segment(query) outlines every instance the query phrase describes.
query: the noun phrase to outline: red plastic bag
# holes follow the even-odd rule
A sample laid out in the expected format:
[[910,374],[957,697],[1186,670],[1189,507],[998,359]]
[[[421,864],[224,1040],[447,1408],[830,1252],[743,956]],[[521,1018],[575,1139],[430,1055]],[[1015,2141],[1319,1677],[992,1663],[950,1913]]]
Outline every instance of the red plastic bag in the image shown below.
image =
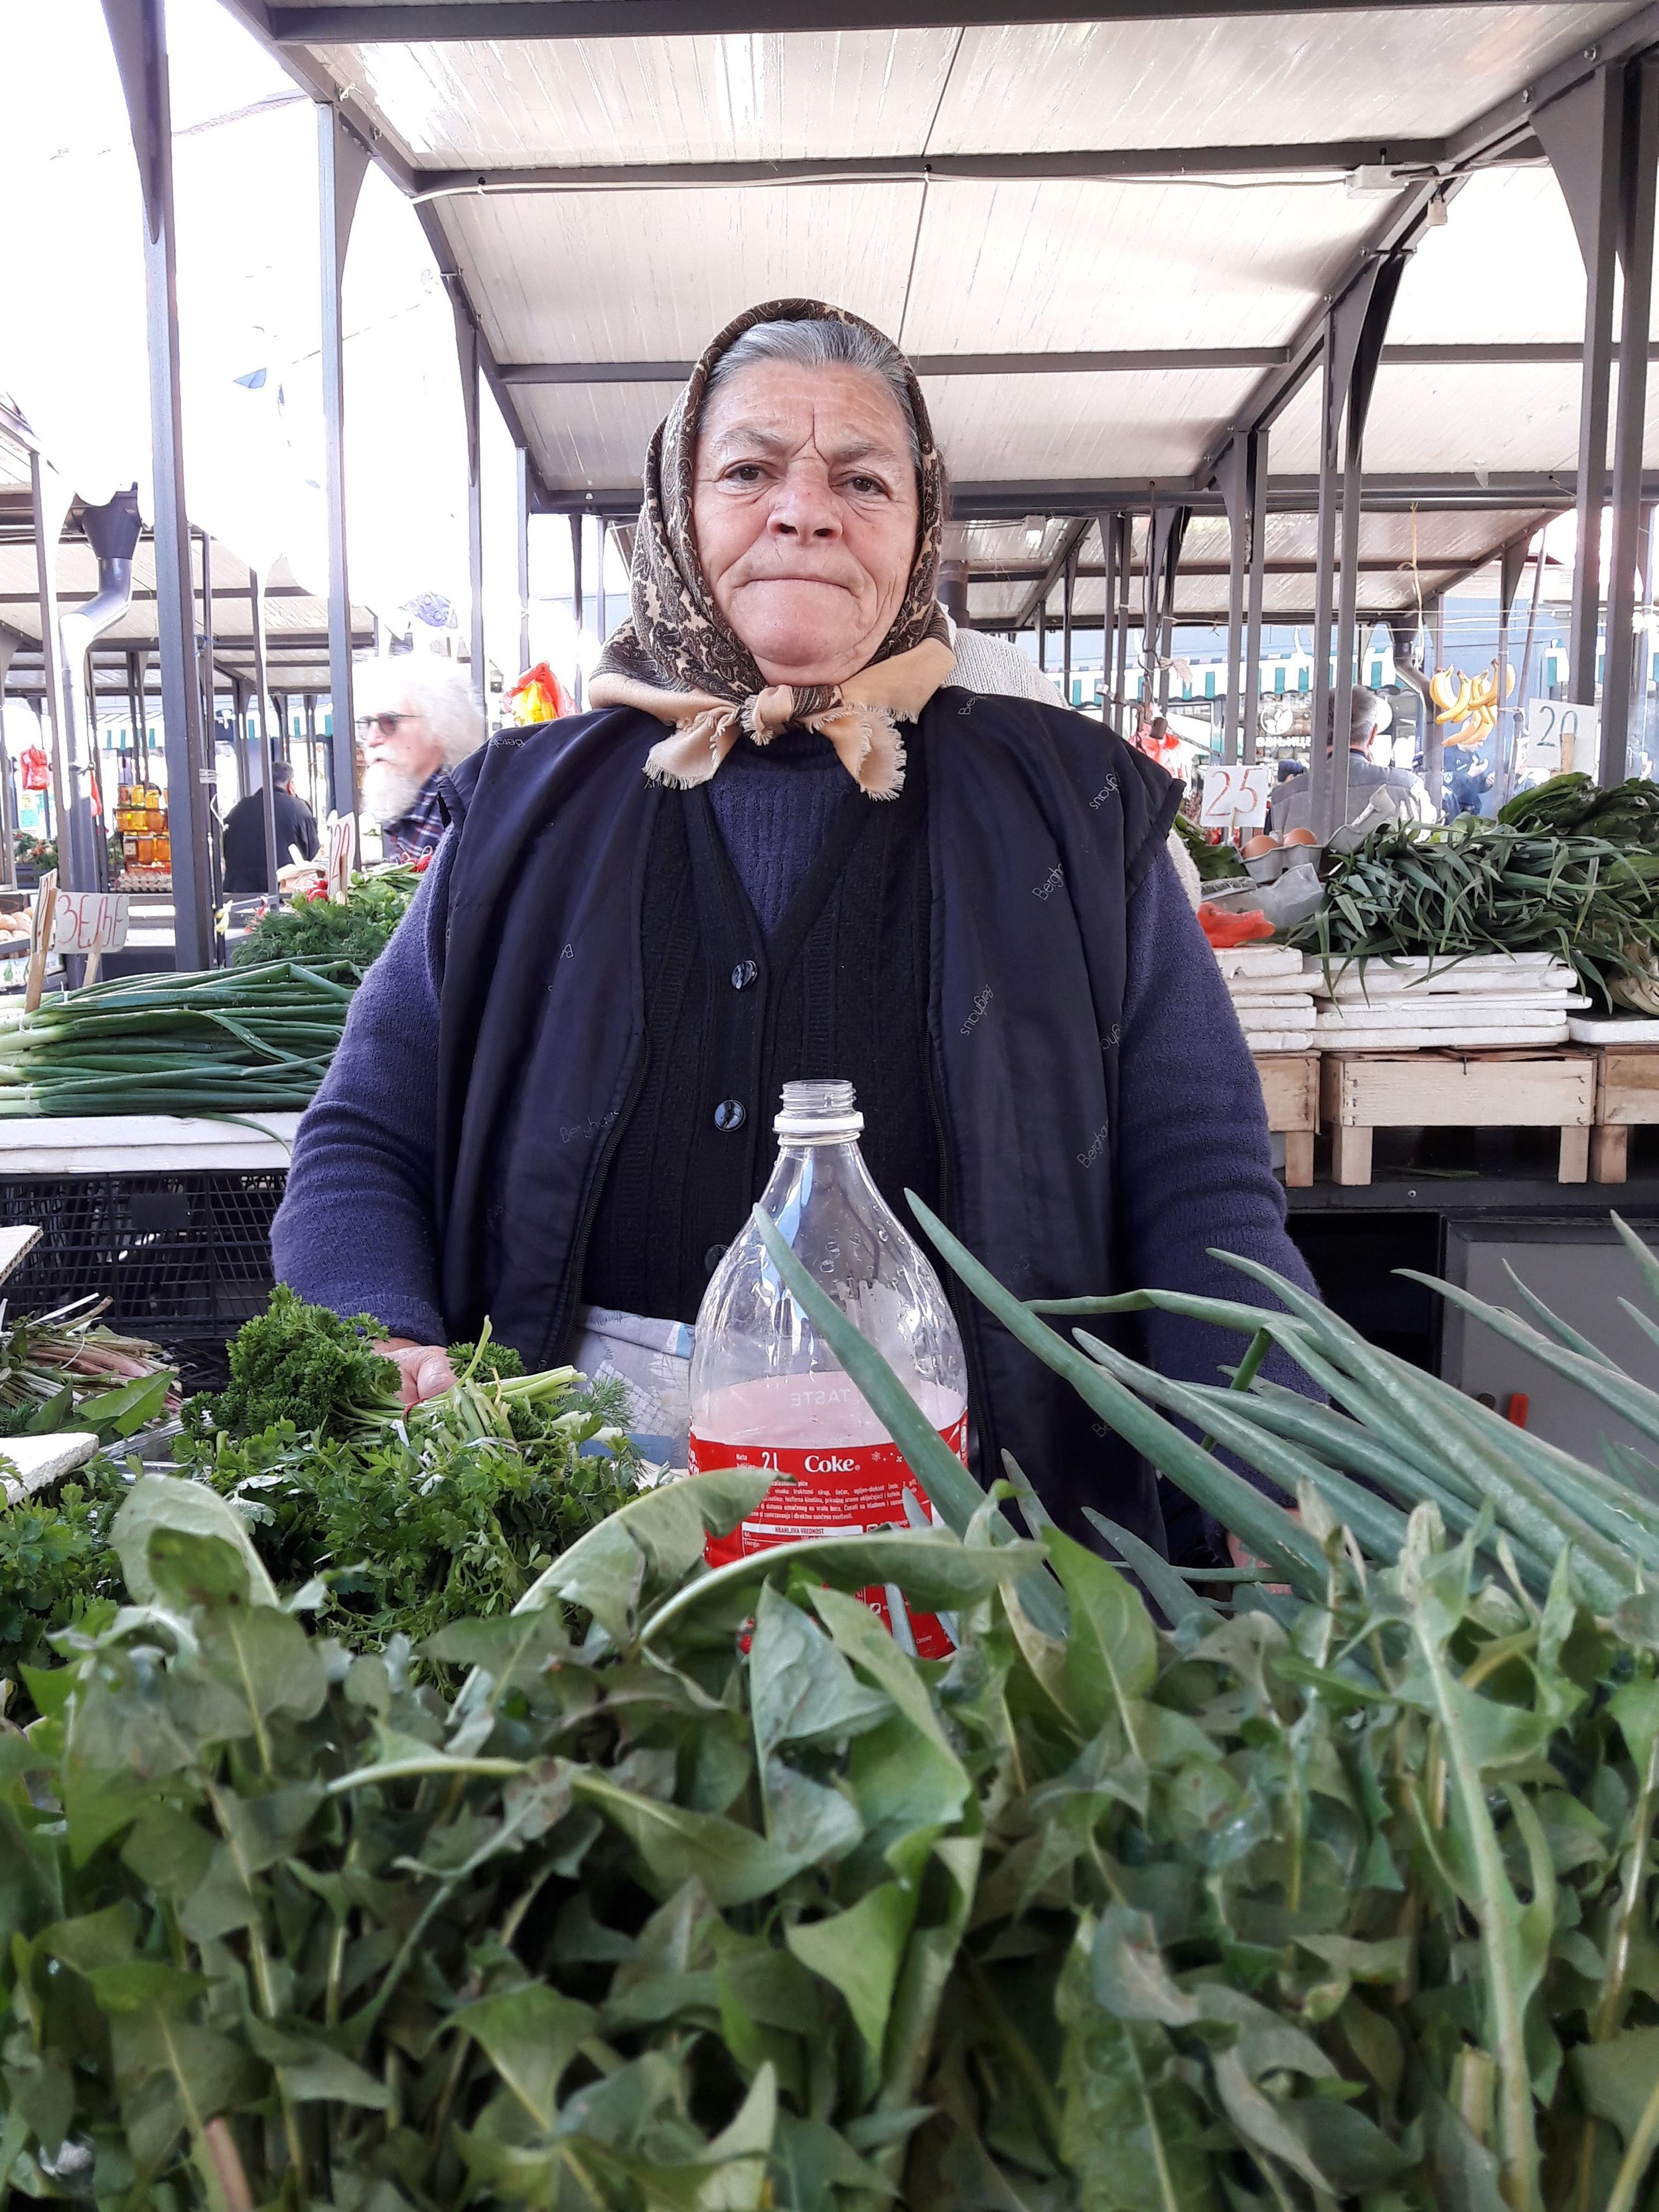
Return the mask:
[[1198,919],[1211,945],[1217,950],[1231,949],[1274,935],[1273,926],[1259,908],[1239,912],[1224,909],[1209,902],[1198,908]]
[[38,747],[28,747],[21,755],[21,787],[27,792],[45,792],[50,788],[50,764],[46,754]]

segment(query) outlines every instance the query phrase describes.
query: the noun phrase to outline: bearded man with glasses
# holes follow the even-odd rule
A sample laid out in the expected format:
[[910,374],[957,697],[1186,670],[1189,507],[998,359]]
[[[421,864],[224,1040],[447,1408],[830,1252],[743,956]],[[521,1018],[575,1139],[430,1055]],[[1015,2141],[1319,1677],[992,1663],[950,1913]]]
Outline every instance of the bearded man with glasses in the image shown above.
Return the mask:
[[466,676],[458,664],[429,654],[415,653],[360,663],[355,673],[358,740],[362,754],[362,800],[364,815],[380,823],[384,856],[387,860],[412,860],[436,848],[446,826],[437,793],[441,775],[482,745],[487,732]]

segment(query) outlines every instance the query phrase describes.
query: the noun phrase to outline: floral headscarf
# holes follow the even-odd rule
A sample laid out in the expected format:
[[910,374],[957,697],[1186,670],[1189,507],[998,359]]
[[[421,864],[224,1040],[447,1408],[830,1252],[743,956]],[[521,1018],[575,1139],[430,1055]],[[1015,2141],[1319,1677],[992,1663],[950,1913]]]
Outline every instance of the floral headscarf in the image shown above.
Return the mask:
[[691,519],[697,432],[711,372],[720,357],[751,326],[776,321],[834,320],[872,329],[848,311],[812,301],[785,300],[753,306],[727,325],[705,350],[648,449],[631,573],[631,619],[609,638],[588,690],[592,704],[638,706],[672,726],[673,734],[652,749],[646,771],[656,780],[684,787],[708,781],[742,733],[763,744],[792,722],[828,734],[849,772],[872,797],[894,796],[902,784],[903,753],[896,723],[914,718],[952,670],[948,627],[935,598],[943,530],[943,474],[920,383],[906,364],[908,394],[918,436],[919,523],[916,548],[904,600],[870,665],[836,687],[768,685],[751,654],[720,614],[702,566]]

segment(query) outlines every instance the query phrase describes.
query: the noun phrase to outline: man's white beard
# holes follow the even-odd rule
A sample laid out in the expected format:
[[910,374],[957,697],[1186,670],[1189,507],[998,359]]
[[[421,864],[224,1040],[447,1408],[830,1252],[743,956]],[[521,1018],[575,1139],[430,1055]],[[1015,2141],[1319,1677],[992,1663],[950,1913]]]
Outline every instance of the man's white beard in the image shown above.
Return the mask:
[[382,823],[395,819],[407,812],[424,787],[425,779],[416,777],[382,761],[365,767],[362,791],[364,810],[371,817]]

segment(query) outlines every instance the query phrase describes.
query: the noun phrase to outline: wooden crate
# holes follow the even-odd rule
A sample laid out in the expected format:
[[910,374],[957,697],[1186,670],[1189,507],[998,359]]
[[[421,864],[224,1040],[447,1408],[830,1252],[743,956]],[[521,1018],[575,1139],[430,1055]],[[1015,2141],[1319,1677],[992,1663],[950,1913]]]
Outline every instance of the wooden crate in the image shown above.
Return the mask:
[[1285,1182],[1288,1188],[1307,1188],[1313,1182],[1314,1139],[1319,1125],[1319,1053],[1314,1050],[1302,1052],[1266,1053],[1255,1055],[1255,1062],[1261,1085],[1270,1131],[1284,1134],[1285,1141]]
[[1591,1133],[1590,1172],[1593,1181],[1611,1183],[1626,1182],[1628,1170],[1629,1133],[1632,1127],[1659,1123],[1659,1045],[1631,1044],[1594,1047],[1597,1063],[1595,1124]]
[[1596,1093],[1595,1054],[1570,1048],[1547,1050],[1422,1051],[1402,1053],[1325,1053],[1321,1071],[1321,1112],[1333,1133],[1333,1179],[1337,1184],[1368,1185],[1371,1177],[1372,1131],[1378,1127],[1558,1127],[1561,1132],[1559,1180],[1564,1183],[1586,1181]]

